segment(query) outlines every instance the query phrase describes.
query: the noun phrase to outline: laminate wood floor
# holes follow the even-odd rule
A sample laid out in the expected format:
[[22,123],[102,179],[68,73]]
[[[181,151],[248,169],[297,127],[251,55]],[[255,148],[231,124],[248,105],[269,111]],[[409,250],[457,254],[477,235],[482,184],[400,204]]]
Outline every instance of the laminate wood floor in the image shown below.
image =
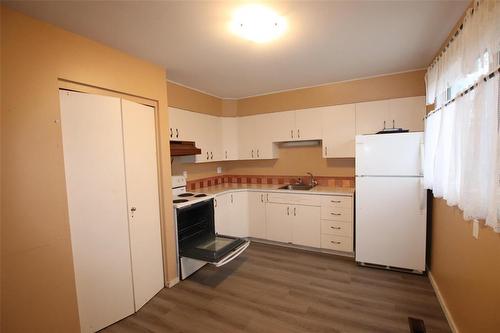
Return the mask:
[[423,319],[428,332],[451,332],[427,277],[362,267],[356,265],[352,259],[264,244],[254,242],[239,258],[220,268],[207,265],[189,278],[170,289],[163,289],[138,312],[103,330],[107,333],[124,332],[279,332],[409,332],[408,316]]

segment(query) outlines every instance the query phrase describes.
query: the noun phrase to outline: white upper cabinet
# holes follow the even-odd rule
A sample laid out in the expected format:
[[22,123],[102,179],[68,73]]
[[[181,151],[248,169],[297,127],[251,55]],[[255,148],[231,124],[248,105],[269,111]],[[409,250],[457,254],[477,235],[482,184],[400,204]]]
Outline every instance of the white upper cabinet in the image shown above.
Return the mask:
[[296,132],[295,125],[296,124],[295,117],[295,111],[287,111],[283,112],[279,112],[264,114],[262,115],[270,125],[272,129],[271,133],[270,133],[272,141],[277,142],[282,142],[294,140],[296,136]]
[[310,108],[312,109],[307,109],[295,111],[295,136],[294,140],[318,140],[322,138],[322,127],[320,122],[323,108]]
[[254,149],[255,139],[257,136],[255,132],[256,128],[255,116],[246,116],[244,117],[238,117],[238,149],[239,159],[253,159],[255,156],[255,147]]
[[411,97],[394,99],[360,103],[356,103],[356,134],[372,134],[384,129],[384,125],[388,129],[393,127],[407,129],[411,131],[423,131],[423,119],[425,115],[425,96]]
[[193,120],[196,124],[197,130],[196,134],[194,135],[196,146],[201,149],[201,153],[195,157],[197,163],[217,161],[221,159],[221,121],[219,117],[202,114],[197,113]]
[[[411,132],[416,131],[424,131],[424,119],[426,111],[425,98],[424,96],[416,96],[418,97],[413,97],[394,99],[389,100],[389,118],[394,121],[395,127],[400,128],[409,129]],[[392,122],[387,125],[392,128]]]
[[262,115],[257,115],[241,117],[238,118],[238,125],[239,133],[238,137],[239,145],[239,159],[270,159],[277,158],[278,154],[276,145],[273,143],[272,134],[275,129],[276,124],[268,119],[268,114],[264,114]]
[[238,154],[239,149],[238,138],[238,119],[235,117],[221,117],[221,130],[222,134],[221,139],[221,160],[237,160],[239,155]]
[[322,142],[323,150],[322,154],[324,158],[349,158],[355,156],[356,113],[356,104],[348,104],[344,105],[340,105],[322,108],[320,117],[322,126]]
[[169,107],[169,122],[170,140],[189,141],[194,141],[198,130],[198,125],[195,120],[198,114],[198,113],[188,111],[172,107]]

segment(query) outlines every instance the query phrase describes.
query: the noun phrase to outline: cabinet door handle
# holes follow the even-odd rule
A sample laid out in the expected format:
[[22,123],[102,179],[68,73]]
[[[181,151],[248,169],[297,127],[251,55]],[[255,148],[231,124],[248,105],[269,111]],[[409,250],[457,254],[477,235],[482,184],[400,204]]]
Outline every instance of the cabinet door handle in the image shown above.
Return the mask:
[[294,207],[294,216],[296,216],[296,207]]
[[289,215],[290,211],[289,213],[290,207],[287,207],[287,215]]
[[293,134],[293,130],[291,130],[291,138],[293,139],[294,138]]
[[331,241],[332,244],[338,244],[336,245],[341,244],[341,242],[335,241]]
[[335,227],[331,226],[330,228],[332,229],[339,230],[342,228],[340,227]]
[[254,158],[254,151],[252,148],[251,153],[251,157]]
[[267,192],[266,197],[266,202],[270,201],[269,200],[268,197],[269,195]]
[[328,156],[327,146],[326,145],[324,151],[325,149],[325,156]]
[[259,149],[257,149],[256,154],[258,158],[260,157],[259,154]]
[[386,129],[386,121],[384,119],[384,129]]
[[179,131],[176,127],[176,138],[180,137],[179,136]]
[[214,199],[214,207],[217,207],[217,199]]
[[173,136],[173,131],[171,127],[170,129],[170,138],[174,137]]
[[209,152],[207,150],[207,155],[206,159],[209,160]]
[[342,215],[339,213],[331,213],[331,215],[338,216]]
[[300,129],[297,129],[297,137],[300,138]]
[[225,157],[227,160],[227,149],[225,152]]
[[213,161],[213,152],[210,152],[211,158]]
[[259,195],[261,196],[261,202],[263,203],[264,202],[263,198],[263,194]]
[[231,203],[233,203],[233,194],[231,194]]
[[331,200],[332,203],[339,203],[342,201],[338,200]]
[[392,128],[394,129],[395,127],[395,120],[392,120],[393,126]]

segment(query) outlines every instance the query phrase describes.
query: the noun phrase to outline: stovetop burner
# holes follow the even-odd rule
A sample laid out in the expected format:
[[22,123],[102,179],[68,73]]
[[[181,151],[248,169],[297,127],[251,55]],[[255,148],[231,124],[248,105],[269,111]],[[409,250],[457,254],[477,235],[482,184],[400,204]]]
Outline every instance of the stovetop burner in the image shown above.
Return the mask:
[[208,194],[201,193],[199,194],[193,195],[196,197],[206,197],[207,195]]
[[174,198],[173,203],[181,203],[189,201],[188,199],[175,199]]
[[187,193],[182,193],[177,196],[181,197],[189,197],[194,195],[193,193],[185,192]]

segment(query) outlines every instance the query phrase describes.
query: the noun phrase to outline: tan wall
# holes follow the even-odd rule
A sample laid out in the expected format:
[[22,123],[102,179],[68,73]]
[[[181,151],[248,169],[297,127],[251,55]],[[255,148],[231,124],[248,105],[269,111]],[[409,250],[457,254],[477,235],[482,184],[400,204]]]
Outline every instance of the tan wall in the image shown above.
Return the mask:
[[300,89],[278,93],[247,98],[238,100],[238,115],[241,116],[261,113],[265,113],[323,106],[345,104],[377,100],[425,95],[424,69],[423,70],[395,74],[364,79],[341,82],[309,88]]
[[164,195],[162,209],[166,224],[164,232],[169,250],[166,257],[171,270],[175,269],[174,250],[172,238],[170,160],[167,135],[168,124],[165,75],[164,69],[50,25],[2,7],[1,20],[1,60],[2,172],[1,192],[9,194],[2,196],[1,272],[2,276],[2,332],[79,332],[79,327],[70,238],[65,183],[59,109],[58,79],[64,79],[158,101],[159,109],[162,187]]
[[279,152],[279,159],[271,160],[245,161],[239,161],[227,162],[224,166],[224,173],[230,174],[253,175],[306,175],[307,172],[311,172],[315,175],[322,176],[354,177],[354,158],[338,159],[326,159],[322,158],[321,146],[313,146],[311,147],[280,147]]
[[[273,112],[330,105],[343,104],[393,98],[425,95],[424,71],[416,71],[338,83],[334,83],[327,85],[284,92],[237,100],[222,100],[223,116],[240,116],[252,114]],[[280,148],[279,160],[240,161],[212,163],[200,165],[184,164],[174,161],[172,167],[173,174],[179,174],[187,170],[189,180],[207,177],[216,175],[216,166],[222,166],[224,174],[289,175],[303,174],[308,171],[320,176],[354,176],[354,159],[323,159],[320,146],[315,147],[306,147]],[[197,108],[195,111],[201,112],[209,108],[209,96],[201,97],[196,91],[198,98]],[[169,106],[172,99],[182,100],[176,96],[177,91],[169,89]],[[179,108],[189,109],[187,104],[177,104]]]
[[451,315],[459,331],[463,333],[472,333],[476,332],[489,333],[498,332],[500,325],[500,317],[497,312],[500,304],[500,234],[493,232],[491,228],[482,226],[479,232],[479,239],[473,239],[472,234],[472,223],[464,221],[461,211],[456,207],[449,207],[443,199],[433,199],[432,246],[430,270]]
[[177,84],[172,82],[167,82],[167,88],[168,104],[169,106],[196,112],[209,114],[217,116],[222,115],[222,101],[221,99]]

